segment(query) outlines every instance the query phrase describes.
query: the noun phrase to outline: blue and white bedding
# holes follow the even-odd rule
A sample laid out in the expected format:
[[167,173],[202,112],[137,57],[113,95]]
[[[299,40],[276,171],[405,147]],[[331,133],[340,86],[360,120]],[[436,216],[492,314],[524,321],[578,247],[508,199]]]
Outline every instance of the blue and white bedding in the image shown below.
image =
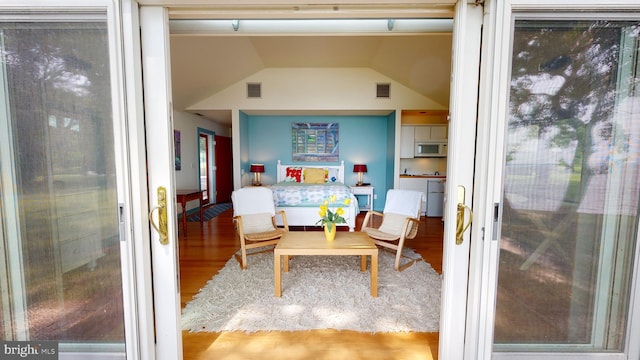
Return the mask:
[[293,182],[281,182],[274,185],[270,186],[273,191],[275,203],[277,207],[302,207],[317,206],[321,204],[333,194],[336,198],[335,202],[331,205],[340,206],[344,204],[345,199],[349,198],[353,202],[354,198],[348,187],[341,183],[309,184]]

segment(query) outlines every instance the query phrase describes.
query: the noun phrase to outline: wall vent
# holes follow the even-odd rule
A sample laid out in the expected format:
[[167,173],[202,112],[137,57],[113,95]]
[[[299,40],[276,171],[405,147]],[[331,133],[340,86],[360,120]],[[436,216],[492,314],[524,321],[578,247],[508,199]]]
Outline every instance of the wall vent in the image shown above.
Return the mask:
[[261,98],[261,83],[247,83],[247,97],[250,98]]
[[379,98],[390,98],[390,84],[388,83],[378,83],[376,86],[376,97]]

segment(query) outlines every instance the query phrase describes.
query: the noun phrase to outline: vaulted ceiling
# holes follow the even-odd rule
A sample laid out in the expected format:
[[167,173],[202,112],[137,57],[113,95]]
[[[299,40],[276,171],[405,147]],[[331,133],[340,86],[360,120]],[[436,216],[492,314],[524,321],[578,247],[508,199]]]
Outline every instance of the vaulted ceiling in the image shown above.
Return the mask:
[[[432,33],[432,34],[383,36],[379,35],[359,35],[323,36],[308,35],[258,36],[230,36],[172,35],[170,45],[174,110],[183,110],[254,73],[266,68],[333,67],[366,67],[374,70],[448,108],[451,64],[452,33]],[[197,113],[204,117],[222,124],[230,124],[230,111],[210,111],[198,109]]]

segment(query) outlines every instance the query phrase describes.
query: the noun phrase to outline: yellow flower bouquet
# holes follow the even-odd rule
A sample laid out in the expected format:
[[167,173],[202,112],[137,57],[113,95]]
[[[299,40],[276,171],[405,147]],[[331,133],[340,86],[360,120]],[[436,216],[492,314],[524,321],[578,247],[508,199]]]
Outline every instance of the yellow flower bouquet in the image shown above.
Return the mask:
[[[332,228],[334,224],[339,224],[346,223],[346,219],[342,216],[346,213],[342,207],[338,207],[333,211],[329,208],[331,204],[336,202],[336,195],[331,195],[328,199],[323,202],[318,213],[320,216],[320,220],[316,221],[316,225],[321,224],[329,228]],[[350,203],[350,198],[346,198],[343,203],[344,206],[348,206]]]

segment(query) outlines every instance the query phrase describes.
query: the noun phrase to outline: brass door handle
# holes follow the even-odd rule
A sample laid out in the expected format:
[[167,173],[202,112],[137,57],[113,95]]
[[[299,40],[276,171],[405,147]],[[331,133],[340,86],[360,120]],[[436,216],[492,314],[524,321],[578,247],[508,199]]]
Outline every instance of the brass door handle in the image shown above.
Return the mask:
[[[458,186],[458,202],[457,206],[456,227],[456,245],[459,245],[463,243],[463,238],[464,232],[468,229],[472,222],[473,213],[471,208],[464,204],[465,190],[464,186]],[[465,226],[465,208],[469,213],[469,217],[468,221]]]
[[[158,199],[158,205],[153,208],[152,209],[149,214],[149,219],[152,226],[160,235],[160,242],[162,245],[166,245],[169,243],[168,238],[168,232],[166,202],[166,189],[163,187],[159,187],[157,191]],[[158,217],[159,225],[155,225],[153,218],[153,212],[158,209]]]

